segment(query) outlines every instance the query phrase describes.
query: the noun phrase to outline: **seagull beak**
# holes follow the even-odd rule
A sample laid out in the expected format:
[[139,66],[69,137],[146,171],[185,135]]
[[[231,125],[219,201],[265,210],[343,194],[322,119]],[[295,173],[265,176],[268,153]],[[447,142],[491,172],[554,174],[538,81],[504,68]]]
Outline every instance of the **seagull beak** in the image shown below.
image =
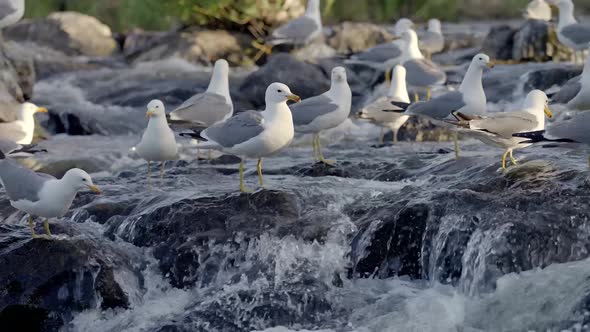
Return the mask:
[[146,113],[146,117],[149,118],[155,115],[156,113],[154,111],[150,110]]
[[544,110],[545,115],[549,118],[552,118],[553,117],[552,113],[547,105],[545,105]]
[[491,61],[487,63],[486,66],[486,67],[490,68],[494,68],[495,66],[495,62]]
[[40,107],[37,109],[37,113],[48,113],[48,109],[44,107]]
[[101,191],[97,186],[93,185],[90,185],[88,186],[89,190],[90,190],[94,193],[98,195],[102,194],[101,193]]
[[297,103],[301,102],[301,98],[299,96],[292,94],[288,96],[287,95],[287,99],[293,101]]

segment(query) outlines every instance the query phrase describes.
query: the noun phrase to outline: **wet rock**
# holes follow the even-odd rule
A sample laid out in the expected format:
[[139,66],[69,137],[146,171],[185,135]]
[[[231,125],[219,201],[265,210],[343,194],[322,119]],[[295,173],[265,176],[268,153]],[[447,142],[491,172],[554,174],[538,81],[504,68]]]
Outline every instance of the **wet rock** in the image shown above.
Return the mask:
[[551,28],[549,22],[538,20],[527,20],[514,35],[514,38],[512,54],[512,59],[518,61],[532,61],[541,62],[550,60],[554,52],[554,48],[552,44],[550,44],[549,33]]
[[[14,69],[14,72],[17,84],[22,92],[23,99],[28,100],[32,98],[33,94],[33,88],[37,78],[33,58],[29,52],[19,44],[10,42],[3,43],[3,54],[9,61]],[[17,91],[13,95],[16,97],[20,95]]]
[[553,65],[548,68],[542,68],[537,70],[533,70],[527,74],[527,78],[524,84],[524,91],[528,92],[534,89],[546,90],[556,85],[559,86],[563,86],[566,82],[575,77],[580,75],[582,71],[582,66],[561,64],[559,65]]
[[58,12],[51,14],[45,18],[33,20],[24,20],[3,30],[3,33],[6,39],[23,42],[27,41],[58,50],[69,56],[81,55],[90,56],[108,56],[113,54],[117,48],[117,44],[112,35],[110,28],[93,17],[74,12]]
[[127,295],[115,279],[114,268],[123,268],[127,258],[111,254],[105,256],[105,247],[101,248],[93,241],[85,239],[49,239],[43,238],[31,239],[29,234],[20,237],[11,226],[0,226],[0,262],[4,268],[0,273],[0,324],[7,327],[8,322],[21,320],[20,323],[32,326],[43,326],[50,331],[66,322],[73,318],[73,314],[82,310],[94,308],[125,308],[130,304]]
[[244,50],[251,47],[252,38],[245,34],[233,33],[223,30],[188,30],[179,32],[147,32],[137,31],[127,36],[125,40],[123,52],[126,57],[134,62],[153,61],[173,57],[181,58],[194,63],[209,64],[223,58],[233,64],[240,65],[249,61]]
[[107,233],[111,236],[116,235],[138,246],[154,248],[154,256],[160,261],[159,265],[164,275],[168,276],[175,287],[188,287],[197,284],[206,285],[214,280],[219,272],[245,259],[243,249],[251,240],[265,233],[289,233],[299,216],[299,208],[297,198],[288,193],[263,190],[252,194],[237,194],[218,197],[206,197],[194,199],[186,199],[138,217],[132,216],[124,220],[118,219],[110,221]]
[[268,63],[255,72],[246,77],[245,82],[240,86],[239,91],[244,95],[249,97],[252,104],[259,108],[264,106],[263,104],[267,87],[274,82],[282,82],[289,86],[292,91],[304,99],[313,96],[320,94],[328,90],[330,86],[329,78],[325,74],[318,66],[298,61],[290,55],[286,54],[278,54],[270,57]]
[[393,40],[393,36],[383,27],[369,23],[363,23],[345,22],[332,28],[332,30],[327,40],[327,44],[340,53],[346,54],[359,52],[379,44]]
[[493,59],[500,60],[508,60],[512,59],[513,54],[514,38],[515,32],[512,27],[505,25],[497,26],[492,28],[483,43],[481,51],[482,52],[488,55]]

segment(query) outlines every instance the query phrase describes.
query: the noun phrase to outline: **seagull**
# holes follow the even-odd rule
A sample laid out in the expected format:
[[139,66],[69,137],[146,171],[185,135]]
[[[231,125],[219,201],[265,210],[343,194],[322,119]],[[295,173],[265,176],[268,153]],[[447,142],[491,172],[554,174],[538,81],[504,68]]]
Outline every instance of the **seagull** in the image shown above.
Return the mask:
[[331,77],[331,88],[323,94],[303,100],[301,103],[295,104],[290,106],[293,113],[293,120],[296,132],[307,134],[313,134],[313,140],[314,160],[331,165],[331,162],[325,159],[321,149],[320,132],[326,130],[337,127],[347,119],[350,113],[351,107],[352,93],[348,83],[346,69],[342,67],[336,67],[332,70]]
[[36,149],[36,145],[22,145],[10,140],[0,139],[0,152],[1,152],[8,157],[13,158],[23,158],[30,157],[35,154],[41,152],[48,152],[44,149]]
[[557,0],[557,5],[559,9],[559,19],[557,31],[559,41],[564,45],[574,50],[574,55],[576,61],[578,59],[575,52],[584,50],[587,48],[590,41],[590,23],[578,23],[574,16],[574,5],[571,0]]
[[590,53],[586,59],[583,71],[581,75],[573,78],[564,84],[558,92],[552,97],[552,101],[559,103],[566,104],[568,108],[579,110],[590,110]]
[[184,133],[180,135],[207,141],[200,148],[217,150],[243,158],[239,165],[240,192],[248,192],[244,184],[244,168],[243,163],[246,158],[258,158],[257,168],[260,187],[263,187],[262,159],[276,154],[286,148],[291,142],[294,136],[293,118],[287,104],[288,100],[299,102],[301,98],[292,93],[287,85],[280,83],[271,83],[267,89],[265,96],[266,107],[263,112],[249,111],[241,112],[226,121],[214,125],[200,132]]
[[551,21],[552,13],[550,5],[544,0],[532,0],[528,5],[524,11],[523,15],[525,19],[529,19],[547,21]]
[[34,114],[39,113],[45,113],[49,112],[46,108],[40,107],[30,102],[26,102],[20,105],[15,105],[16,120],[4,122],[0,119],[0,139],[4,139],[13,141],[19,144],[31,144],[34,135],[35,123]]
[[29,225],[33,238],[37,237],[34,229],[33,216],[45,218],[44,227],[47,235],[51,236],[48,222],[49,218],[61,217],[67,213],[78,191],[85,190],[90,190],[97,194],[101,194],[99,188],[93,184],[91,177],[85,171],[78,169],[71,169],[59,180],[52,176],[46,174],[34,172],[7,158],[4,153],[0,151],[0,180],[13,207],[28,214]]
[[[565,143],[574,143],[590,145],[590,117],[590,112],[578,112],[570,118],[563,121],[552,123],[546,130],[542,130],[512,134],[516,137],[527,138],[526,143],[548,142]],[[590,156],[587,160],[590,166]]]
[[440,53],[444,49],[445,43],[444,37],[442,33],[441,26],[441,22],[437,19],[430,19],[428,22],[428,29],[425,33],[420,36],[419,44],[419,48],[425,52],[428,58],[431,58],[433,54]]
[[0,0],[0,29],[7,27],[16,23],[21,20],[24,14],[25,10],[25,0]]
[[545,130],[545,115],[551,119],[552,114],[548,106],[548,99],[544,92],[537,90],[532,90],[527,96],[521,109],[517,111],[496,113],[483,117],[479,116],[465,115],[458,112],[454,112],[455,117],[459,120],[458,125],[478,134],[476,138],[488,145],[506,149],[502,158],[502,169],[506,170],[506,159],[509,154],[512,164],[516,165],[517,163],[513,156],[513,150],[527,147],[531,145],[526,138],[512,137],[516,133]]
[[[406,79],[408,84],[415,87],[422,87],[427,88],[427,100],[430,99],[430,88],[431,86],[443,84],[446,80],[446,74],[433,62],[424,58],[419,48],[419,41],[416,32],[412,29],[408,29],[402,34],[402,38],[406,41],[407,45],[401,58],[402,58],[400,62],[407,70],[407,77]],[[415,100],[418,101],[418,95],[415,93]]]
[[148,111],[146,115],[149,119],[148,125],[142,137],[140,142],[135,148],[137,154],[148,162],[148,180],[150,175],[150,164],[152,161],[161,162],[160,178],[163,178],[165,165],[166,161],[178,159],[178,148],[176,142],[174,133],[170,128],[166,118],[165,108],[163,103],[159,100],[152,100],[147,106]]
[[395,34],[392,41],[390,42],[379,44],[364,51],[353,55],[349,59],[345,60],[345,63],[350,64],[357,64],[366,66],[386,73],[386,81],[392,80],[389,76],[391,69],[400,62],[403,51],[406,46],[406,42],[399,37],[407,30],[412,28],[414,26],[412,21],[406,18],[401,18],[396,24],[393,30]]
[[233,112],[233,105],[229,90],[228,74],[229,72],[229,63],[225,60],[221,59],[216,61],[208,88],[205,92],[194,95],[170,113],[170,120],[190,121],[208,127],[226,120],[232,116]]
[[401,65],[396,65],[393,70],[391,85],[387,95],[376,100],[372,103],[364,107],[358,114],[358,118],[370,120],[381,127],[380,144],[384,144],[384,133],[383,128],[388,128],[392,130],[393,134],[393,142],[397,144],[398,138],[398,132],[401,126],[405,124],[410,116],[391,112],[387,112],[383,110],[399,109],[399,107],[392,105],[391,102],[395,102],[410,103],[410,101],[406,86],[406,69]]

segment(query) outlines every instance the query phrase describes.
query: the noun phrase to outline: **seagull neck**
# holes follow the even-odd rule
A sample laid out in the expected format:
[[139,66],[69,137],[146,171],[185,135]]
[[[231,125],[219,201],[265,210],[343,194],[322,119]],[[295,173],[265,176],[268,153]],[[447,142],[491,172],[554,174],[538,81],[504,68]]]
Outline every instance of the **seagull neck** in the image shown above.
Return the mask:
[[560,10],[559,13],[559,19],[558,28],[560,29],[569,25],[577,23],[577,21],[574,16],[572,11],[568,11]]
[[321,12],[320,7],[319,0],[317,1],[309,1],[309,3],[307,7],[304,15],[307,17],[311,18],[314,20],[321,26]]
[[69,183],[68,179],[63,178],[61,179],[52,181],[52,185],[54,186],[53,190],[51,191],[55,198],[66,203],[69,208],[78,192],[76,188]]
[[292,122],[292,117],[290,109],[284,100],[283,102],[267,103],[264,114],[264,118],[270,121],[277,120],[279,121],[287,119],[291,119]]
[[390,88],[387,97],[394,99],[397,101],[402,102],[408,102],[408,104],[410,100],[409,97],[407,90],[406,81],[407,80],[396,77],[392,80]]
[[148,123],[148,127],[147,129],[149,130],[153,128],[155,129],[158,128],[169,128],[169,126],[166,117],[162,116],[151,117]]
[[331,87],[328,93],[336,98],[339,98],[335,96],[346,96],[347,94],[351,94],[351,91],[347,81],[346,80],[342,81],[338,81],[336,80],[331,83]]
[[483,92],[482,75],[483,77],[483,69],[478,67],[471,64],[468,69],[466,74],[458,90],[464,94],[473,91],[478,91]]
[[229,92],[229,84],[228,75],[222,72],[218,71],[214,71],[208,87],[206,91],[212,93],[224,96],[228,102],[231,102],[231,98]]
[[441,35],[442,35],[442,31],[440,26],[436,25],[429,26],[429,29],[428,29],[430,32],[435,33]]
[[417,41],[412,41],[414,42],[408,42],[408,46],[407,53],[406,53],[404,61],[416,59],[424,59],[424,57],[419,48]]

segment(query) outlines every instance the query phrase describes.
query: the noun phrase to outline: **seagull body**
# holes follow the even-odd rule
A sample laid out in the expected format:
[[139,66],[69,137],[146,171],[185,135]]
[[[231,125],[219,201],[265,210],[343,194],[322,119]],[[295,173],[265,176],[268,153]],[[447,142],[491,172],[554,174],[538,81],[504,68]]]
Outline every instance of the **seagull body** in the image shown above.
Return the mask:
[[432,61],[425,59],[419,48],[419,41],[416,33],[413,29],[409,29],[402,34],[403,39],[407,44],[400,62],[407,69],[407,77],[406,79],[408,84],[415,87],[421,87],[430,89],[431,86],[443,84],[446,80],[446,74],[435,64]]
[[555,102],[567,104],[567,108],[579,110],[590,110],[590,55],[588,55],[585,62],[583,71],[581,75],[568,81],[552,99]]
[[175,160],[178,156],[178,148],[174,133],[170,128],[167,121],[164,104],[158,100],[153,100],[147,105],[148,110],[146,115],[149,119],[148,125],[142,137],[140,142],[135,148],[139,156],[148,162],[148,174],[151,161],[162,162],[161,171],[160,175],[163,177],[165,162],[169,160]]
[[590,23],[578,23],[574,16],[574,5],[571,0],[558,0],[559,16],[559,20],[557,30],[559,41],[566,46],[576,51],[581,51],[587,48],[590,41]]
[[0,139],[4,139],[13,141],[19,144],[31,144],[34,135],[35,123],[34,114],[39,113],[47,113],[47,109],[39,107],[31,103],[27,102],[15,107],[17,107],[16,116],[16,120],[8,122],[0,122]]
[[437,19],[430,19],[428,22],[428,29],[425,33],[421,35],[419,42],[420,49],[424,51],[430,58],[434,54],[439,53],[444,50],[445,42],[444,37],[442,33],[441,22]]
[[229,65],[226,60],[221,59],[216,62],[214,68],[211,80],[207,89],[204,93],[197,94],[187,100],[170,114],[170,120],[190,121],[208,127],[220,122],[224,121],[231,117],[233,113],[233,105],[229,90],[229,81],[228,77],[229,69]]
[[316,152],[320,155],[319,161],[326,162],[321,153],[321,146],[319,142],[319,132],[337,127],[345,121],[350,114],[352,99],[352,93],[347,81],[347,76],[346,69],[342,67],[336,67],[332,70],[331,77],[331,88],[323,94],[306,99],[300,103],[289,106],[293,112],[293,120],[296,132],[314,135],[314,157],[317,161]]
[[[93,183],[89,175],[81,169],[70,169],[61,180],[46,174],[34,172],[7,158],[4,153],[0,152],[0,180],[13,207],[24,212],[32,216],[47,218],[61,217],[67,213],[78,191],[89,189],[98,194],[100,191]],[[28,222],[34,237],[35,235],[32,223],[32,218],[30,217]],[[46,219],[45,226],[47,234],[50,235]]]
[[547,105],[548,99],[544,92],[537,90],[533,90],[527,96],[521,109],[517,111],[494,113],[484,117],[474,116],[467,116],[456,112],[455,115],[460,121],[460,125],[475,133],[477,138],[486,144],[492,146],[506,149],[502,159],[502,168],[506,169],[506,157],[510,154],[511,161],[515,164],[517,163],[512,156],[513,150],[528,147],[531,143],[526,143],[527,139],[513,136],[516,133],[545,130],[545,116],[553,117]]
[[0,0],[0,29],[7,27],[16,23],[23,17],[25,10],[25,0]]
[[551,21],[552,13],[550,5],[544,0],[532,0],[527,6],[526,10],[525,10],[523,15],[525,19],[530,19],[547,21]]
[[[281,83],[273,83],[267,88],[265,97],[266,107],[263,112],[251,111],[241,112],[226,121],[212,126],[199,133],[182,134],[186,136],[203,139],[207,142],[200,144],[200,148],[217,150],[243,158],[258,158],[258,172],[261,188],[263,184],[261,165],[262,158],[274,155],[282,151],[292,142],[294,135],[294,126],[290,108],[286,105],[288,100],[300,101],[299,97],[293,94],[287,86]],[[240,164],[240,190],[247,193],[243,181],[243,160]]]
[[[364,107],[358,114],[359,118],[370,120],[379,126],[391,129],[393,133],[393,138],[394,142],[397,142],[397,135],[400,128],[402,126],[406,123],[410,116],[392,112],[387,112],[384,110],[389,110],[400,109],[390,102],[395,102],[410,103],[410,101],[406,86],[406,69],[401,65],[396,65],[393,70],[391,85],[387,95],[378,99],[372,103]],[[383,130],[381,133],[380,142],[383,143]]]
[[320,4],[320,0],[309,0],[304,15],[289,22],[273,31],[268,41],[270,45],[290,44],[295,45],[305,45],[312,41],[322,34],[323,25],[322,27]]

